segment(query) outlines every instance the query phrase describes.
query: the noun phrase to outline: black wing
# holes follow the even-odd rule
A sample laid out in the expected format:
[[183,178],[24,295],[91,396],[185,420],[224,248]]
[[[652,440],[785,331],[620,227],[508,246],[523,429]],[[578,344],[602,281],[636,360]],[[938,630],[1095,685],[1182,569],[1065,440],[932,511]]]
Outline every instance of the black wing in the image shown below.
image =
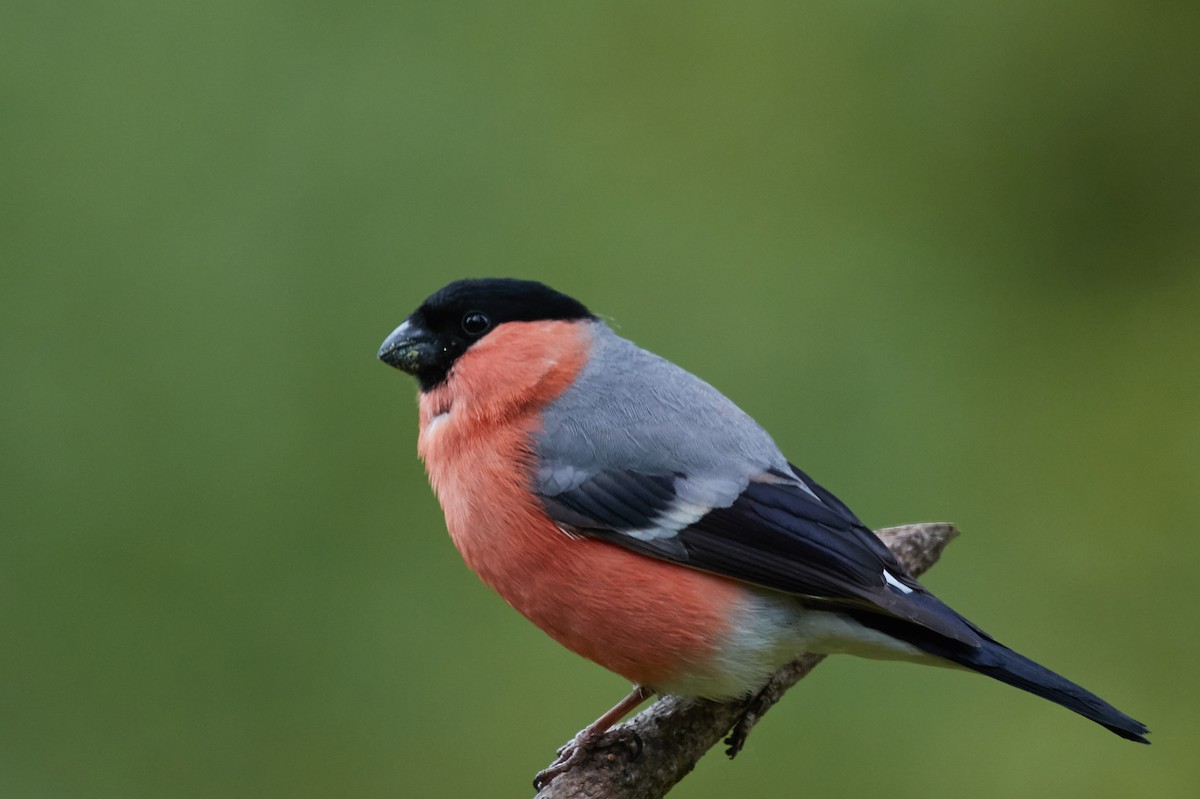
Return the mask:
[[916,624],[962,643],[977,647],[981,641],[972,625],[931,595],[911,577],[887,547],[845,505],[793,466],[793,473],[768,472],[751,481],[731,503],[719,501],[719,491],[711,492],[716,501],[706,507],[696,496],[705,496],[685,474],[649,475],[612,470],[599,473],[570,489],[542,499],[549,514],[559,523],[574,530],[644,554],[795,595],[816,606],[844,607],[881,613]]

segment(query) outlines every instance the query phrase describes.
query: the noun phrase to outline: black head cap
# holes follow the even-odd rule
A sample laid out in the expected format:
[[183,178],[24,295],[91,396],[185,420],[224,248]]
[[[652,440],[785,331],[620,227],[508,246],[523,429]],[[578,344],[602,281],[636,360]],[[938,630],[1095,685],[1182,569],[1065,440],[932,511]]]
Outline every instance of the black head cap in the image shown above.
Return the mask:
[[578,320],[595,318],[583,304],[538,282],[512,279],[466,279],[452,282],[429,297],[385,341],[378,354],[381,360],[417,377],[424,391],[442,382],[459,356],[496,327],[507,322],[525,322],[549,320]]

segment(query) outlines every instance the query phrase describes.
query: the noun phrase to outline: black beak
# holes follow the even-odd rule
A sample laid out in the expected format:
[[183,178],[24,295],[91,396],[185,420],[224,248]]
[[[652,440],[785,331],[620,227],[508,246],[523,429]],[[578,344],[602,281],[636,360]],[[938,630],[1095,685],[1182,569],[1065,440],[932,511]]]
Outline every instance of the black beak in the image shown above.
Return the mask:
[[415,375],[432,365],[440,350],[431,334],[422,327],[407,319],[385,339],[378,352],[378,358],[389,365],[408,373]]

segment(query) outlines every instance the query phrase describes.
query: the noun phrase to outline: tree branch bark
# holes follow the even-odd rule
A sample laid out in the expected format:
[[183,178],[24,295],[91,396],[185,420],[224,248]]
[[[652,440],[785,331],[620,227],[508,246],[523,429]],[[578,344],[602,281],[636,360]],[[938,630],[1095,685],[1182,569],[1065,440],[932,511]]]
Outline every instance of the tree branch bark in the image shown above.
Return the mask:
[[[659,799],[692,770],[702,756],[729,733],[727,752],[731,758],[737,754],[754,724],[793,686],[825,658],[821,655],[805,654],[780,670],[756,697],[720,702],[665,696],[627,722],[617,726],[609,735],[616,743],[610,747],[593,749],[580,763],[537,793],[536,799]],[[959,532],[949,523],[925,523],[880,529],[877,533],[914,577],[935,564],[944,548]],[[640,742],[640,746],[629,745],[630,741]]]

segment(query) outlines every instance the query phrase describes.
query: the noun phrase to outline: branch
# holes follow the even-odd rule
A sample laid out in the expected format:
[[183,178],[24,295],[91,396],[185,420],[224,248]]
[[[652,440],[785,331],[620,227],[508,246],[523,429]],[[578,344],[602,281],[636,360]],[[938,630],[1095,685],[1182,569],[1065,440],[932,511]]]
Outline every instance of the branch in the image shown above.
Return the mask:
[[[640,746],[617,745],[591,750],[582,761],[541,790],[534,799],[659,799],[694,768],[699,759],[729,732],[727,753],[731,758],[737,754],[755,723],[795,684],[824,659],[823,655],[805,654],[780,670],[756,697],[717,702],[666,695],[631,720],[616,727],[610,735],[615,741],[640,741]],[[922,523],[878,530],[877,533],[914,577],[931,567],[937,560],[946,544],[959,534],[954,526],[947,523]]]

